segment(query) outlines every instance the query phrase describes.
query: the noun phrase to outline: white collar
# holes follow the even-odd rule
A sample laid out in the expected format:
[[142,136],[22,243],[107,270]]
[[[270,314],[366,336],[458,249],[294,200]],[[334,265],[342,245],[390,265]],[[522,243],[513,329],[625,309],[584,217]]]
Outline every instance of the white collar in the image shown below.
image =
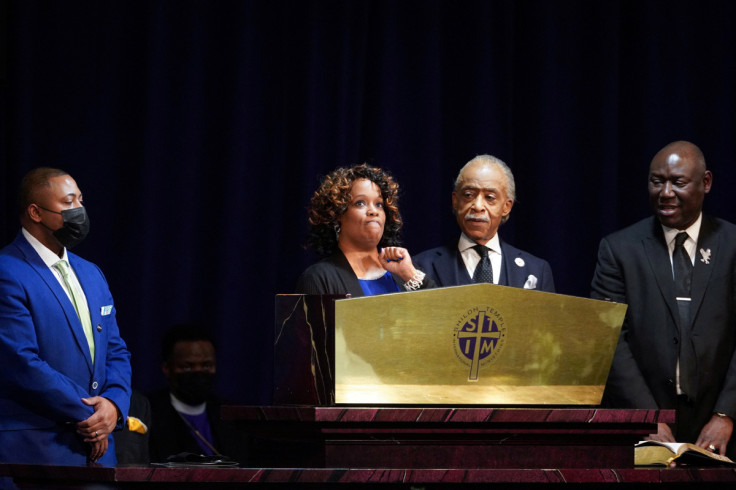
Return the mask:
[[205,412],[206,408],[206,402],[195,406],[187,404],[178,399],[173,393],[170,393],[170,397],[171,403],[174,409],[178,412],[188,415],[199,415]]
[[24,228],[22,228],[22,234],[37,253],[45,264],[50,268],[60,260],[64,260],[68,262],[67,247],[63,247],[62,258],[59,257],[52,251],[44,245],[34,236]]
[[[458,244],[458,250],[462,253],[478,244],[462,232]],[[492,251],[500,255],[501,253],[500,240],[497,232],[488,242],[483,244]]]
[[680,230],[673,228],[669,228],[661,224],[665,237],[665,241],[668,245],[672,243],[678,233],[685,231],[688,235],[689,239],[692,239],[695,244],[697,244],[702,221],[702,212],[701,212],[695,222],[691,226],[684,230]]

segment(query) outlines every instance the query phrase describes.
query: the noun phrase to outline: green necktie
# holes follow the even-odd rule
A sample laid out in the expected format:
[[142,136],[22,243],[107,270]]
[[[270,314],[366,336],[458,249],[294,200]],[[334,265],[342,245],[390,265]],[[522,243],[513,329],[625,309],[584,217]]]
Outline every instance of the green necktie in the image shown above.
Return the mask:
[[94,341],[93,332],[89,310],[80,287],[77,285],[77,281],[72,281],[70,277],[70,266],[66,261],[61,260],[53,265],[61,274],[64,281],[71,296],[73,305],[80,320],[85,334],[90,351],[92,360],[94,363]]

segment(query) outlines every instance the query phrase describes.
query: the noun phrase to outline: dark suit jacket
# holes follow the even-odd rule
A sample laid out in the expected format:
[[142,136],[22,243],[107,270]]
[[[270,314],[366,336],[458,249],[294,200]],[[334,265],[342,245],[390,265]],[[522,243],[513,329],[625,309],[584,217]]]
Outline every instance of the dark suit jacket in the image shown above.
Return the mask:
[[[675,374],[680,342],[689,341],[680,337],[678,308],[676,302],[671,264],[661,225],[653,216],[610,235],[600,242],[597,265],[592,283],[592,297],[627,303],[628,308],[607,385],[604,400],[608,406],[626,408],[677,408]],[[691,292],[692,341],[696,352],[698,376],[695,414],[690,421],[678,420],[676,438],[684,442],[694,442],[703,426],[716,411],[736,417],[736,282],[736,226],[723,220],[703,216],[693,272]]]
[[[167,457],[184,452],[204,454],[195,438],[171,404],[168,389],[149,396],[151,407],[151,419],[149,446],[151,462],[166,462]],[[238,428],[236,424],[220,419],[220,404],[214,401],[208,401],[206,411],[213,438],[214,447],[224,455],[229,457],[244,466],[248,465],[248,442],[245,433]]]
[[[321,260],[307,268],[298,279],[295,292],[299,294],[349,294],[353,297],[362,297],[364,294],[358,279],[342,251],[338,249],[334,254]],[[426,276],[420,289],[431,288],[435,286],[434,282]],[[401,291],[406,291],[398,278],[394,277],[394,281],[399,285]]]
[[[548,262],[512,246],[500,240],[502,256],[502,266],[504,270],[501,276],[501,285],[522,288],[532,274],[538,279],[535,289],[548,292],[555,292],[553,277],[551,268]],[[424,251],[412,258],[414,264],[432,278],[438,287],[445,287],[472,284],[472,279],[469,275],[456,243]]]
[[[100,396],[108,398],[121,410],[123,417],[127,415],[130,397],[130,355],[119,333],[113,300],[104,276],[98,267],[69,252],[69,262],[80,282],[88,303],[95,343],[95,360],[93,364],[83,328],[73,305],[62,286],[21,232],[14,241],[0,252],[0,461],[11,462],[76,465],[85,465],[89,446],[76,435],[74,424],[91,416],[94,409],[82,403],[81,398]],[[99,460],[103,464],[115,464],[114,442],[110,435],[108,452]]]
[[[146,465],[150,463],[149,446],[150,431],[142,432],[134,432],[130,430],[127,421],[122,430],[114,432],[115,448],[118,465]],[[132,394],[128,418],[133,417],[137,418],[149,429],[151,425],[151,409],[149,399],[139,392],[134,390]]]

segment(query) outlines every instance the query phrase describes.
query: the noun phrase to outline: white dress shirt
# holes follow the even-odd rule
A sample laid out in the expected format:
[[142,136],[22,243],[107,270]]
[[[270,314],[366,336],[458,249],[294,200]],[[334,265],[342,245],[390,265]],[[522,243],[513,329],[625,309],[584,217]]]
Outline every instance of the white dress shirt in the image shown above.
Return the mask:
[[[477,251],[472,248],[478,244],[462,233],[458,243],[458,249],[469,274],[472,279],[475,270],[481,259]],[[493,283],[498,285],[502,263],[502,256],[499,238],[497,232],[493,238],[483,245],[489,248],[489,256],[493,271]]]

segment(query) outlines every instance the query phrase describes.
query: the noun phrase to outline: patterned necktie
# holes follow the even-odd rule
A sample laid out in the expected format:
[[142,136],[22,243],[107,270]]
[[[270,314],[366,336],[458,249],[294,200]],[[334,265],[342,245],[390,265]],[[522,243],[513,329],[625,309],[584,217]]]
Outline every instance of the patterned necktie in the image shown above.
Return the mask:
[[82,325],[90,351],[91,357],[94,363],[94,341],[93,332],[89,310],[84,295],[76,281],[72,281],[70,277],[70,266],[66,261],[61,260],[54,264],[54,267],[60,272],[71,298],[74,307]]
[[480,245],[475,245],[473,248],[479,255],[481,259],[474,272],[472,279],[474,283],[493,283],[493,270],[489,255],[489,250],[486,246]]
[[684,243],[688,237],[687,232],[679,232],[675,238],[675,245],[673,251],[673,264],[675,287],[675,294],[678,306],[680,321],[679,381],[681,390],[693,400],[697,392],[697,374],[695,353],[691,334],[690,295],[693,266],[689,255],[684,247]]

